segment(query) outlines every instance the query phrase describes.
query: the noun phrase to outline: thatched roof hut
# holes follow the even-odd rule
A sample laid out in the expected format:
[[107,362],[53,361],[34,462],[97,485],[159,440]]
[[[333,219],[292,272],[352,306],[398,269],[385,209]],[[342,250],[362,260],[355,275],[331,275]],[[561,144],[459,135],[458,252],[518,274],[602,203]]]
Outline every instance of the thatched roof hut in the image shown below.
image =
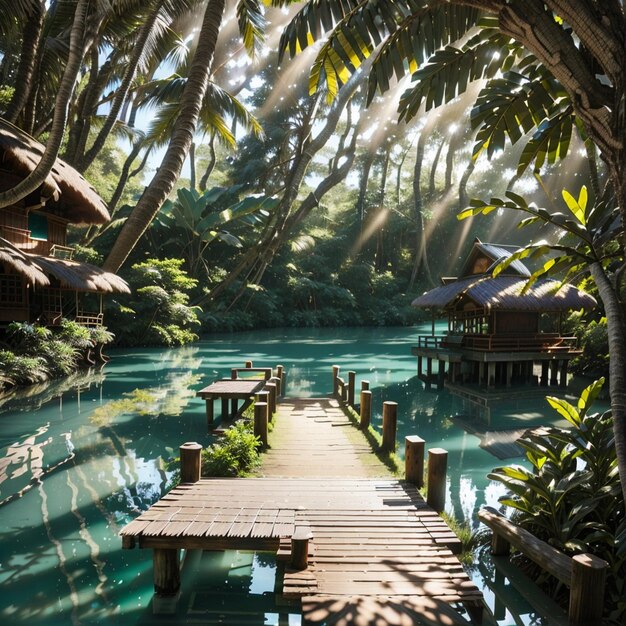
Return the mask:
[[40,266],[37,264],[32,256],[25,253],[5,239],[0,238],[0,264],[5,264],[15,272],[25,277],[28,283],[37,287],[45,287],[49,285],[50,281]]
[[[102,224],[108,222],[110,218],[106,204],[91,185],[72,167],[58,158],[55,164],[39,190],[42,199],[48,199],[48,207],[54,206],[62,217],[75,224]],[[20,129],[4,120],[0,119],[0,190],[7,190],[25,178],[35,169],[44,153],[45,147]]]
[[454,306],[463,299],[469,299],[478,306],[487,310],[551,312],[562,312],[570,310],[591,310],[597,305],[596,300],[590,295],[569,284],[562,284],[555,280],[539,280],[524,292],[527,280],[518,276],[505,276],[477,275],[456,280],[427,292],[413,301],[412,305],[419,308],[439,309],[443,310]]

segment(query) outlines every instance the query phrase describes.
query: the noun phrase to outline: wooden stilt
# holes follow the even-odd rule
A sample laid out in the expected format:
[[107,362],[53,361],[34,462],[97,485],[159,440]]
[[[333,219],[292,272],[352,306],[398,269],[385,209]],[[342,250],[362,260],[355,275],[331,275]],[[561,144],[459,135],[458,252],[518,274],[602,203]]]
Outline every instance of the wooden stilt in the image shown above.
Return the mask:
[[560,377],[559,384],[561,388],[566,388],[567,386],[568,363],[567,359],[560,360]]
[[153,549],[154,590],[160,596],[173,596],[177,594],[180,588],[180,568],[179,553],[178,549]]
[[228,420],[229,416],[229,403],[227,398],[222,398],[221,401],[221,417],[222,421],[224,421]]
[[210,430],[214,422],[214,398],[206,398],[205,402],[206,404],[206,412],[207,426]]

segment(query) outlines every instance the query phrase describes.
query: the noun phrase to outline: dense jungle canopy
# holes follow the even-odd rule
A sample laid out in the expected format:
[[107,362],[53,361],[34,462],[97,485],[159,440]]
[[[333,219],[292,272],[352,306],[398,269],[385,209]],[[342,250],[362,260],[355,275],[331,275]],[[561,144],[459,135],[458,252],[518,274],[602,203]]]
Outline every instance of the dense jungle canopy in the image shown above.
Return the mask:
[[[577,282],[588,276],[602,301],[610,345],[610,389],[621,477],[626,476],[626,340],[623,299],[626,192],[624,149],[626,22],[621,0],[384,0],[369,2],[346,0],[273,1],[119,0],[0,0],[0,115],[46,145],[44,156],[31,176],[0,192],[0,207],[7,207],[39,187],[59,156],[86,175],[109,205],[111,224],[74,232],[77,250],[109,271],[135,272],[136,287],[172,315],[207,329],[279,324],[411,323],[410,298],[453,272],[474,237],[526,246],[521,256],[534,258],[538,274],[556,271]],[[167,277],[160,286],[150,283],[153,260]],[[492,212],[492,219],[457,221],[458,212],[466,215]]]

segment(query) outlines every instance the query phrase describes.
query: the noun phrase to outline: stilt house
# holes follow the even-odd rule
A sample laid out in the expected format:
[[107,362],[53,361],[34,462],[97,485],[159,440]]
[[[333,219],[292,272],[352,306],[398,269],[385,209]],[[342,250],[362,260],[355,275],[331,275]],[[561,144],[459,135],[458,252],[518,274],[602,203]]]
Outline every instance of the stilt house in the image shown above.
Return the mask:
[[[537,384],[566,384],[568,362],[579,353],[575,338],[562,334],[561,325],[563,315],[571,310],[590,309],[597,305],[594,298],[572,286],[553,280],[538,280],[528,290],[523,291],[531,272],[518,259],[496,278],[491,275],[496,265],[511,255],[515,248],[482,242],[476,240],[458,278],[443,278],[443,285],[425,293],[413,301],[413,306],[431,310],[433,315],[433,333],[429,336],[420,336],[412,352],[418,357],[418,376],[429,386],[434,383],[441,388],[445,383],[451,386],[474,385],[485,387]],[[447,317],[448,329],[443,335],[435,335],[435,316]],[[433,361],[437,361],[437,371],[433,374]]]
[[[50,325],[59,324],[61,317],[73,319],[82,324],[91,326],[103,324],[102,295],[115,292],[129,293],[128,284],[116,275],[93,265],[72,260],[73,249],[67,246],[67,228],[69,224],[84,225],[106,223],[110,218],[106,205],[93,188],[77,171],[58,158],[54,166],[41,186],[25,198],[8,207],[0,208],[0,326],[12,321],[37,321]],[[0,191],[8,190],[27,177],[37,167],[45,148],[24,132],[5,121],[0,120]]]

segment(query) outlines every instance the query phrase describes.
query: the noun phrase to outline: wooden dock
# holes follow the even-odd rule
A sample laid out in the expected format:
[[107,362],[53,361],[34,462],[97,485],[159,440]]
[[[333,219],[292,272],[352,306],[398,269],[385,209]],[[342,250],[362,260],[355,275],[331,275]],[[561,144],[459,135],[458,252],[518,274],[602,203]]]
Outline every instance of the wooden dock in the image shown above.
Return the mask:
[[155,568],[155,590],[162,595],[175,595],[179,588],[178,555],[180,548],[210,550],[241,549],[274,551],[285,564],[283,590],[284,598],[301,598],[304,624],[350,625],[379,623],[381,617],[388,624],[469,624],[453,607],[462,604],[478,624],[482,613],[482,596],[454,555],[460,548],[459,540],[423,499],[413,484],[392,478],[335,400],[325,399],[286,399],[279,406],[269,451],[265,453],[259,479],[205,479],[179,485],[121,531],[125,547],[153,548]]

